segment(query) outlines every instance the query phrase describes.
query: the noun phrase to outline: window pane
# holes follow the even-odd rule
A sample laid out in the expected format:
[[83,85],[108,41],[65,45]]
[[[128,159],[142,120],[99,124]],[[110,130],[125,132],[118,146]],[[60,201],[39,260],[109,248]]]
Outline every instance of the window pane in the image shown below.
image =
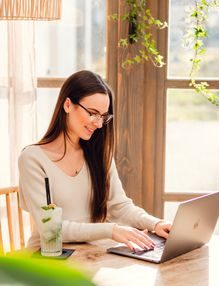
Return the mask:
[[59,93],[60,89],[56,88],[52,89],[53,88],[39,88],[41,89],[37,89],[37,136],[38,140],[40,140],[47,130],[48,127],[51,119]]
[[175,217],[176,212],[179,205],[179,202],[165,202],[164,207],[164,219],[168,220],[169,221],[173,221]]
[[[164,209],[164,219],[171,221],[173,221],[175,217],[175,215],[179,205],[179,202],[165,202]],[[219,219],[218,221],[214,231],[214,234],[218,235],[219,233]]]
[[166,147],[166,163],[165,186],[165,192],[199,192],[214,191],[218,190],[218,108],[210,103],[200,95],[196,94],[191,90],[185,90],[169,89],[167,95],[167,112]]
[[8,108],[8,97],[7,99],[8,93],[8,89],[6,88],[2,88],[1,86],[0,91],[0,128],[1,132],[0,149],[0,159],[2,163],[1,165],[0,180],[0,187],[2,187],[9,186],[10,178],[10,162],[9,158],[10,158],[9,142],[9,138],[8,133],[9,128],[8,115],[9,117]]
[[106,5],[106,1],[102,0],[83,0],[79,1],[75,0],[66,0],[62,2],[62,18],[60,21],[44,22],[36,22],[36,51],[37,77],[66,77],[76,71],[83,69],[90,69],[101,74],[104,78],[105,74],[105,47],[106,43],[105,38]]
[[[193,6],[196,1],[186,0],[182,1],[174,0],[170,0],[169,23],[169,32],[168,65],[168,77],[171,78],[188,77],[191,69],[191,64],[190,60],[193,56],[193,50],[183,46],[183,36],[185,35],[187,27],[188,27],[187,20],[189,13],[187,13],[187,6]],[[198,72],[196,76],[206,78],[204,77],[218,78],[218,61],[219,31],[218,8],[212,8],[208,16],[208,21],[207,25],[208,37],[205,41],[206,54],[202,58],[202,62],[200,71]]]

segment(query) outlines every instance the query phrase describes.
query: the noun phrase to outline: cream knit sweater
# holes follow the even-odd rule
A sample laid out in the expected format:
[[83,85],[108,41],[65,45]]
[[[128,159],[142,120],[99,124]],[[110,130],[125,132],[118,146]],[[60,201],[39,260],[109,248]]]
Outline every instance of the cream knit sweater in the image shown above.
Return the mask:
[[40,241],[38,228],[40,213],[40,207],[46,204],[46,196],[44,180],[45,176],[49,178],[52,202],[63,209],[63,215],[62,236],[64,242],[82,242],[105,238],[112,238],[112,231],[114,223],[118,223],[135,227],[139,229],[144,229],[153,230],[155,225],[160,220],[152,216],[147,213],[142,209],[134,205],[131,199],[126,196],[121,184],[115,164],[113,160],[110,172],[110,192],[107,207],[108,211],[107,222],[103,223],[90,223],[89,203],[91,188],[91,182],[89,172],[85,163],[78,175],[73,177],[66,174],[50,160],[40,146],[29,146],[24,149],[20,155],[18,164],[19,168],[20,204],[23,209],[31,213],[35,223],[33,231],[28,243],[28,248],[39,247]]

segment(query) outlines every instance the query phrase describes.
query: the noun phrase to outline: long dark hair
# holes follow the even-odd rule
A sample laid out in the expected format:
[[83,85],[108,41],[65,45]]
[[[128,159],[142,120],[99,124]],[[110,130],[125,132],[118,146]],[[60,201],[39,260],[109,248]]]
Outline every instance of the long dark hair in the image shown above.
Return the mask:
[[[90,173],[92,185],[91,200],[90,208],[91,220],[93,222],[101,222],[105,221],[107,214],[107,202],[109,194],[110,182],[109,172],[113,154],[114,146],[114,139],[113,120],[101,128],[96,129],[90,140],[87,141],[80,138],[80,145],[84,153],[84,156]],[[36,145],[42,145],[54,141],[62,132],[64,136],[64,153],[61,159],[66,155],[66,140],[68,136],[68,132],[66,122],[66,113],[63,107],[65,101],[67,97],[76,105],[82,98],[98,93],[102,93],[108,95],[110,100],[110,103],[108,112],[113,115],[113,95],[111,89],[103,79],[98,74],[84,70],[73,74],[65,81],[61,89],[49,127],[42,139]]]

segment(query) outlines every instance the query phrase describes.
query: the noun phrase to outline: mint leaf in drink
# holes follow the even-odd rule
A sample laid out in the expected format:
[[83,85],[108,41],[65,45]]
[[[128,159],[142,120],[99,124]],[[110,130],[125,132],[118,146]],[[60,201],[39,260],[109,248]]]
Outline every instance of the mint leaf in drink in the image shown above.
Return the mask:
[[48,210],[53,209],[53,211],[56,207],[56,205],[54,204],[48,204],[50,205],[40,207],[44,210]]
[[40,207],[44,210],[50,210],[50,207],[46,206]]
[[51,220],[51,217],[47,217],[49,218],[44,218],[43,217],[42,222],[45,223]]

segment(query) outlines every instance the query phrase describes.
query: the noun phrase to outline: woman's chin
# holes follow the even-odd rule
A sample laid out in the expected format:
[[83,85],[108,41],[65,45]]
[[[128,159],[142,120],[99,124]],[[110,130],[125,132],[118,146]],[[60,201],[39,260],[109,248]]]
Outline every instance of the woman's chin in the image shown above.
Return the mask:
[[86,141],[90,140],[90,139],[92,136],[92,134],[85,134],[87,135],[83,134],[84,135],[80,136],[81,139]]

